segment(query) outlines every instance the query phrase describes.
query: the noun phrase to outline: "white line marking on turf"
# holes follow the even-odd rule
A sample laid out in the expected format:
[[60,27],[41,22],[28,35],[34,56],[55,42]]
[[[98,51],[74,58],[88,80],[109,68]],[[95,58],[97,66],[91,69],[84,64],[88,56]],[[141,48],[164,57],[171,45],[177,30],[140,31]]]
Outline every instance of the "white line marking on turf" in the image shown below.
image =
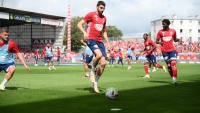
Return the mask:
[[113,111],[118,111],[123,109],[115,108],[110,109]]

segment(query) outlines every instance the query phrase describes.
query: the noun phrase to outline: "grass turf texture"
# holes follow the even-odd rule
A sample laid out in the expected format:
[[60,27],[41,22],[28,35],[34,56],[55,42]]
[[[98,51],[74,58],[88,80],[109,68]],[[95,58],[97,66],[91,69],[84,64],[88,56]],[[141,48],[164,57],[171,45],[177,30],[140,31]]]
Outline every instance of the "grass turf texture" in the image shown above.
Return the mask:
[[[178,85],[173,85],[169,74],[160,69],[153,73],[150,72],[151,78],[147,79],[141,77],[145,75],[142,64],[133,64],[131,70],[127,70],[127,64],[124,68],[120,66],[116,67],[106,67],[103,75],[100,79],[98,85],[101,93],[99,94],[94,93],[89,79],[83,79],[84,73],[83,66],[56,66],[57,70],[48,71],[47,67],[41,66],[36,67],[30,65],[31,71],[27,73],[23,66],[17,64],[17,69],[14,76],[6,85],[6,91],[0,91],[0,113],[108,113],[112,112],[129,113],[199,113],[200,111],[200,71],[200,65],[196,64],[178,64],[179,75],[178,78]],[[110,87],[115,87],[119,93],[119,97],[115,100],[110,100],[105,97],[105,90]],[[5,73],[1,71],[0,78],[0,82],[3,80]],[[123,109],[120,111],[111,111],[110,108],[118,108]]]

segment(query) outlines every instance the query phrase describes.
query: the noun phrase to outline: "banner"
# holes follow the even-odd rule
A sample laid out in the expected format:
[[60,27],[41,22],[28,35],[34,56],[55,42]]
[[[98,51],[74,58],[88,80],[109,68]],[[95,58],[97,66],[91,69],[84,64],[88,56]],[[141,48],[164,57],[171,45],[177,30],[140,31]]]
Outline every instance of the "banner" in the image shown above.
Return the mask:
[[51,25],[58,26],[63,26],[63,21],[50,19],[42,18],[41,19],[41,24]]
[[9,15],[9,19],[12,20],[16,20],[28,22],[39,23],[41,23],[41,18],[28,16],[26,15],[14,14],[10,13]]
[[52,46],[54,43],[54,39],[53,38],[50,38],[46,39],[32,39],[32,47],[37,47],[38,48],[45,47],[47,44],[48,43]]
[[0,12],[0,18],[3,19],[9,19],[9,13]]

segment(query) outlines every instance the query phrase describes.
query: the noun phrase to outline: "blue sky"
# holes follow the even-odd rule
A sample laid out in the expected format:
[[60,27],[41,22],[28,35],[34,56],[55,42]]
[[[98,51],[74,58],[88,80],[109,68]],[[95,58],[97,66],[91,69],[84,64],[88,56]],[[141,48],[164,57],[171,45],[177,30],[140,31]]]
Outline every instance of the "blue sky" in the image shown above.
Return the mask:
[[[160,19],[162,15],[167,15],[170,19],[174,13],[175,14],[180,18],[187,18],[188,16],[192,16],[199,15],[200,17],[200,0],[104,0],[106,4],[106,8],[104,14],[107,18],[107,25],[110,25],[115,26],[123,32],[124,36],[133,35],[139,35],[150,31],[150,22],[154,20]],[[67,15],[67,6],[71,4],[71,15],[74,16],[85,16],[88,12],[95,11],[96,9],[96,4],[98,0],[4,0],[3,6],[17,9],[30,11],[48,14],[62,16],[66,17]]]

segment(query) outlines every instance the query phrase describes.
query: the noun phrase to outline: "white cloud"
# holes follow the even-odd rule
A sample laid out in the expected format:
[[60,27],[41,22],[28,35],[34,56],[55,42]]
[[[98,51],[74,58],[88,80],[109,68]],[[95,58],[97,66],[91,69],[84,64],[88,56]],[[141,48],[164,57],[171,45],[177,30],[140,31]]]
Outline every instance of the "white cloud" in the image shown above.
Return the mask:
[[[106,4],[106,8],[104,14],[107,18],[108,20],[107,25],[111,25],[115,26],[119,29],[122,30],[123,34],[126,35],[142,34],[145,32],[149,32],[150,30],[150,22],[153,20],[159,19],[164,15],[168,15],[169,18],[171,18],[173,14],[177,14],[178,18],[186,18],[190,16],[200,15],[199,10],[200,12],[200,1],[198,0],[104,0]],[[4,0],[4,6],[19,9],[25,10],[42,13],[62,16],[66,17],[67,15],[67,8],[70,3],[71,9],[71,15],[74,16],[85,16],[88,12],[95,11],[96,9],[96,4],[98,0]]]

